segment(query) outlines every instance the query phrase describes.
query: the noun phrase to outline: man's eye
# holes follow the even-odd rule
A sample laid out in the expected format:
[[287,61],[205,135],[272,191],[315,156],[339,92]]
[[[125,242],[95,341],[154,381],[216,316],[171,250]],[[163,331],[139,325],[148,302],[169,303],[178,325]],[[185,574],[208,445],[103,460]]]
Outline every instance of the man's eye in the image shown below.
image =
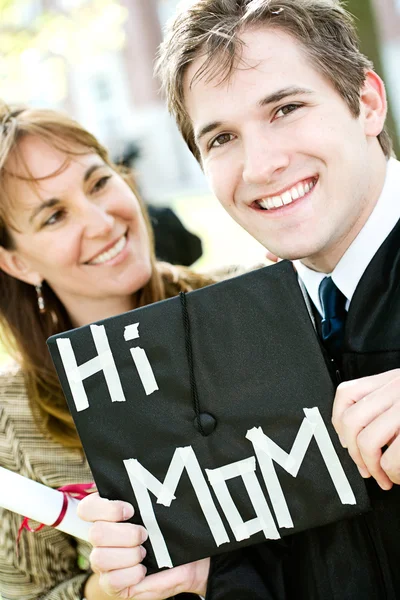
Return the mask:
[[58,223],[65,216],[65,212],[62,210],[58,210],[55,212],[45,221],[44,226],[52,225]]
[[275,115],[275,118],[281,118],[293,112],[297,109],[301,107],[301,105],[297,104],[289,104],[284,106],[277,111]]
[[111,175],[107,175],[109,176],[104,176],[97,181],[93,187],[91,191],[94,193],[98,192],[106,186],[107,182],[111,177]]
[[213,139],[210,145],[210,147],[218,147],[224,145],[229,142],[234,138],[233,134],[224,133],[219,135]]

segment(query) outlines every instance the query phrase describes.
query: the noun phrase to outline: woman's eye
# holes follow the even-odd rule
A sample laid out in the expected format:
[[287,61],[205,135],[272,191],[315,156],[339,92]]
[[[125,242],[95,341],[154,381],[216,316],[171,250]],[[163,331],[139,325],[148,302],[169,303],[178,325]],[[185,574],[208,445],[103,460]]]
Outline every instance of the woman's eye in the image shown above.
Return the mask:
[[44,226],[52,225],[58,223],[64,217],[65,213],[63,210],[58,210],[55,212],[45,221]]
[[225,133],[219,135],[211,141],[210,147],[218,147],[224,145],[232,140],[234,136],[231,134]]
[[104,176],[97,181],[93,187],[91,191],[93,192],[91,193],[95,193],[99,191],[105,187],[107,182],[111,177],[111,175],[107,175],[109,176]]
[[275,115],[275,118],[281,118],[293,112],[297,109],[301,107],[301,105],[297,104],[289,104],[284,106],[277,111]]

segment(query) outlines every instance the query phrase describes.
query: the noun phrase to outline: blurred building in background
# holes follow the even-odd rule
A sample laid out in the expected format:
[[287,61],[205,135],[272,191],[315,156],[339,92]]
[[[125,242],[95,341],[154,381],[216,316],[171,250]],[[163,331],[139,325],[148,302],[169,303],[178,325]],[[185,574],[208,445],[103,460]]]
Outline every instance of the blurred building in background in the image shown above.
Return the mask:
[[[3,9],[0,14],[0,32],[14,29],[16,42],[10,44],[14,67],[12,81],[6,68],[0,69],[0,95],[7,101],[65,109],[101,139],[115,158],[122,156],[127,146],[134,141],[141,151],[137,166],[141,188],[146,197],[161,202],[175,194],[204,192],[207,188],[201,171],[182,141],[158,91],[158,84],[152,77],[155,54],[162,37],[162,27],[177,3],[154,0],[13,0],[2,0]],[[31,37],[22,33],[32,31]],[[36,33],[41,26],[42,32]]]
[[[200,268],[230,263],[253,264],[263,259],[265,250],[230,219],[209,193],[202,172],[183,142],[159,95],[159,84],[152,78],[156,50],[162,38],[162,29],[175,10],[179,0],[0,0],[0,97],[11,102],[64,109],[90,130],[109,148],[114,159],[122,158],[132,144],[140,149],[140,155],[135,164],[139,185],[144,198],[153,204],[167,204],[174,208],[187,227],[199,235],[203,241],[204,253],[200,261]],[[346,0],[347,8],[356,15],[363,49],[374,61],[377,69],[387,82],[391,107],[389,130],[400,135],[400,0]]]

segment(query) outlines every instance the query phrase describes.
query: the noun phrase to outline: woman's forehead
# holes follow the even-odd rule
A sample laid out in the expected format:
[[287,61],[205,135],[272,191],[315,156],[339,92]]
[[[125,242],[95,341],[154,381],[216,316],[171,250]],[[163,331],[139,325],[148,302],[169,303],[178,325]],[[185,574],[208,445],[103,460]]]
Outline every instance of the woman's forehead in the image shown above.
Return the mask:
[[83,154],[84,150],[76,145],[65,145],[65,151],[55,147],[48,142],[40,138],[32,136],[27,136],[21,139],[15,152],[11,154],[7,162],[7,171],[20,178],[31,180],[45,180],[60,175],[72,166],[84,169],[87,164],[95,158],[102,162],[101,158],[96,154],[89,150]]
[[54,147],[42,139],[31,136],[21,140],[15,153],[10,155],[6,165],[6,170],[9,175],[4,182],[5,199],[4,206],[8,215],[7,219],[13,227],[19,223],[22,217],[23,221],[27,215],[37,204],[52,198],[59,198],[79,184],[83,184],[85,174],[92,164],[105,164],[98,154],[90,151],[84,153],[83,147],[71,146],[64,151]]

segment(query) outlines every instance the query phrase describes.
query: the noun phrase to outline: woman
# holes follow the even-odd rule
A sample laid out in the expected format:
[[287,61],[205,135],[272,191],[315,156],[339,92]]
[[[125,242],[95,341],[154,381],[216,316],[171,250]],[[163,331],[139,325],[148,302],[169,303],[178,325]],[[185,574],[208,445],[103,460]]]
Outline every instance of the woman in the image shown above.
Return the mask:
[[[152,235],[146,213],[128,174],[118,170],[100,143],[77,123],[62,113],[35,109],[13,109],[3,105],[0,109],[0,328],[6,348],[15,356],[16,365],[0,374],[0,465],[54,488],[67,484],[91,482],[91,475],[46,347],[46,339],[52,334],[101,319],[211,283],[212,279],[155,260]],[[18,599],[67,600],[102,600],[109,597],[99,585],[99,577],[88,569],[89,545],[48,527],[34,534],[23,531],[17,544],[21,517],[0,509],[0,593],[4,600]]]

